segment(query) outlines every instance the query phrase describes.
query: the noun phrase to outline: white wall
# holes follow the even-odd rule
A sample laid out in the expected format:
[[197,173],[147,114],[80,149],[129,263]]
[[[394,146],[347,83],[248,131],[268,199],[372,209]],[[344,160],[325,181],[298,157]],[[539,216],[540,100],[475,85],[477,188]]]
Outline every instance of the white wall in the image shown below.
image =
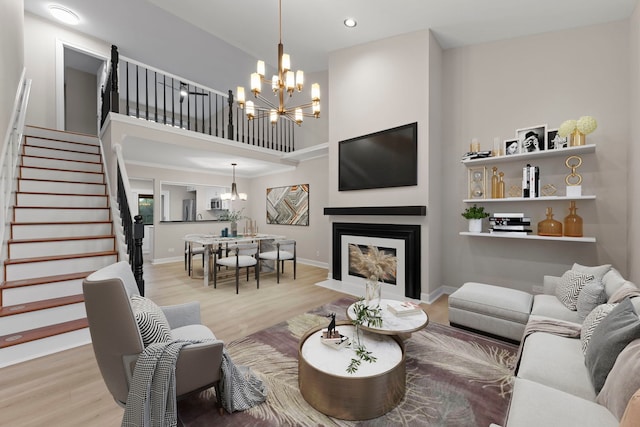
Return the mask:
[[92,135],[97,135],[97,117],[98,113],[97,108],[97,82],[96,75],[67,67],[65,70],[65,128],[67,131],[84,133]]
[[630,30],[630,44],[629,48],[630,64],[630,99],[629,120],[630,124],[628,166],[628,180],[630,184],[628,188],[629,212],[628,222],[629,248],[628,260],[629,268],[629,279],[635,283],[640,283],[640,265],[638,261],[640,254],[640,184],[640,171],[638,167],[640,163],[640,4],[638,4],[630,20],[629,26]]
[[[541,283],[543,274],[561,275],[574,261],[585,264],[613,263],[623,274],[627,274],[627,219],[629,131],[629,22],[625,20],[601,25],[508,40],[448,50],[444,54],[444,123],[442,187],[445,194],[445,215],[440,225],[444,233],[443,254],[445,285],[458,287],[467,281],[487,282],[525,290]],[[515,129],[545,123],[556,128],[566,119],[576,119],[584,115],[592,115],[598,120],[599,128],[587,138],[587,142],[597,144],[597,153],[583,156],[584,163],[579,171],[584,175],[583,191],[588,194],[596,194],[596,201],[578,201],[579,213],[584,219],[585,234],[597,236],[597,244],[464,237],[457,234],[467,226],[460,214],[465,206],[461,201],[467,193],[467,170],[460,162],[460,156],[468,150],[471,138],[478,137],[483,149],[491,149],[495,135],[503,139],[514,136]],[[531,216],[534,225],[544,218],[545,206],[553,206],[556,219],[562,220],[568,212],[568,201],[551,203],[537,202],[525,204],[492,204],[488,210],[521,210]],[[564,178],[568,171],[561,157],[537,162],[543,170],[543,184],[551,182],[564,193]],[[518,182],[520,164],[511,167],[500,163],[498,168],[507,170],[506,181]]]
[[[251,217],[257,221],[259,232],[280,235],[297,240],[297,257],[315,265],[327,266],[330,258],[330,235],[331,231],[328,217],[323,215],[323,209],[328,205],[327,178],[328,160],[326,156],[301,162],[294,171],[285,173],[269,175],[257,178],[251,180],[249,196],[251,203],[249,211]],[[297,184],[309,184],[309,226],[302,226],[266,224],[266,188],[288,186]]]
[[2,144],[7,133],[14,103],[18,90],[18,86],[24,66],[24,41],[23,30],[24,26],[23,11],[23,0],[4,0],[0,3],[2,10],[2,14],[0,14],[0,58],[3,58],[0,62],[0,138],[2,138]]
[[[429,105],[429,63],[430,35],[428,31],[420,31],[361,45],[331,53],[329,59],[329,99],[331,107],[329,114],[329,130],[328,205],[333,207],[350,206],[377,206],[428,205],[430,176],[428,167],[430,156]],[[338,141],[387,129],[414,122],[418,122],[418,186],[338,192]],[[407,224],[420,224],[422,237],[421,284],[423,294],[435,289],[428,279],[430,266],[428,239],[428,217],[384,216],[377,217],[345,216],[331,216],[331,221]]]
[[78,46],[106,57],[110,56],[110,44],[71,30],[66,27],[59,26],[29,13],[25,13],[24,18],[25,25],[24,38],[25,62],[27,78],[32,79],[31,100],[28,111],[26,124],[57,129],[56,92],[56,44],[58,40],[67,43]]

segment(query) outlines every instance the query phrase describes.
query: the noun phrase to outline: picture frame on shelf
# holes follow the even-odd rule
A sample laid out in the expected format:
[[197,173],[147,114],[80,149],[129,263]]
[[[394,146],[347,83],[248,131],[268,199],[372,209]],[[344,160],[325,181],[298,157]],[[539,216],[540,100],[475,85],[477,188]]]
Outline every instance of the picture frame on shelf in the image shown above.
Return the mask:
[[510,155],[519,154],[520,152],[520,146],[519,141],[516,137],[515,139],[508,139],[503,141],[503,151],[505,155]]
[[526,128],[518,129],[516,131],[516,136],[519,142],[520,150],[521,153],[526,153],[544,151],[547,145],[547,125],[543,124]]
[[569,147],[569,137],[561,137],[558,133],[558,129],[552,129],[547,131],[547,150],[562,149]]
[[482,166],[483,167],[472,167],[468,169],[469,179],[468,184],[468,197],[471,199],[482,199],[486,198],[486,167]]

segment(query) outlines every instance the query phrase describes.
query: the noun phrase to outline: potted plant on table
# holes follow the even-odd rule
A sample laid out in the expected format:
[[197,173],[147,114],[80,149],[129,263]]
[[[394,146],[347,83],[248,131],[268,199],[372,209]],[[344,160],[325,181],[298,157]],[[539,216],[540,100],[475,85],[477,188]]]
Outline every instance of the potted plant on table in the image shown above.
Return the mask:
[[483,206],[479,207],[475,204],[471,207],[466,208],[464,212],[461,213],[462,216],[468,220],[469,224],[469,232],[474,233],[480,233],[482,230],[482,219],[488,217],[489,213],[485,212]]
[[237,237],[237,222],[242,219],[245,218],[243,214],[244,208],[240,209],[242,210],[236,211],[229,211],[221,217],[221,220],[230,222],[231,237]]

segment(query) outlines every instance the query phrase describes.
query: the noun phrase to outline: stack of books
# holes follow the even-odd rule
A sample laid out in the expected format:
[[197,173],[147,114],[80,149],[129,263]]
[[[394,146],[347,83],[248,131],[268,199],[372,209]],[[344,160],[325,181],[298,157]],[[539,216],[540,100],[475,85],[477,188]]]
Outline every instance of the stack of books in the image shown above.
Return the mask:
[[532,231],[531,228],[531,217],[525,217],[524,213],[495,213],[489,218],[490,224],[490,234],[499,234],[517,236],[525,236]]
[[463,155],[461,159],[462,163],[466,160],[491,157],[493,155],[492,154],[491,150],[485,150],[487,151],[468,152]]
[[411,301],[399,302],[401,301],[394,301],[387,304],[387,309],[392,313],[397,316],[405,316],[419,313],[423,310],[419,305]]

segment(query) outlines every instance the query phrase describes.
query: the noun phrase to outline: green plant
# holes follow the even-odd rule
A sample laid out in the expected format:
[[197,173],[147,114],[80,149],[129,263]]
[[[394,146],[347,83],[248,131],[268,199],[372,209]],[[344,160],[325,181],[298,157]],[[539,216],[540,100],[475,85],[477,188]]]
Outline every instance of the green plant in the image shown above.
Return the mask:
[[354,304],[354,311],[355,317],[352,321],[356,332],[356,340],[353,344],[356,355],[356,358],[352,358],[347,368],[347,372],[352,374],[356,372],[362,361],[372,363],[377,361],[377,358],[373,356],[371,352],[367,350],[365,346],[360,343],[360,333],[359,326],[364,325],[374,327],[381,327],[382,325],[381,308],[377,304],[375,307],[371,307],[364,303],[362,299]]
[[236,211],[229,211],[225,214],[221,215],[220,219],[223,221],[236,222],[246,217],[243,214],[244,208],[240,209],[242,210]]
[[481,219],[485,218],[489,216],[489,213],[488,213],[484,211],[484,207],[478,207],[475,204],[471,207],[469,207],[462,213],[461,214],[464,218],[469,219]]

